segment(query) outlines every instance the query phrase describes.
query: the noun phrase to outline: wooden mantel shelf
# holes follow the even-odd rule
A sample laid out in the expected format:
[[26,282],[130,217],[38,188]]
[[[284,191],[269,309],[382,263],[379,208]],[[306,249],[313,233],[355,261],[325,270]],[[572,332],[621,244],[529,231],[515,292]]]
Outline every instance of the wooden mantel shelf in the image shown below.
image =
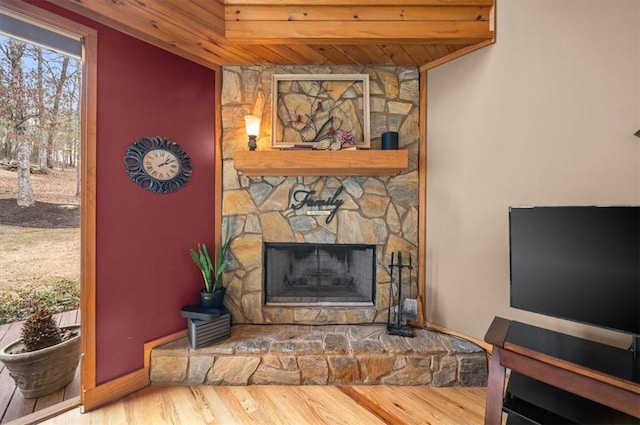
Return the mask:
[[408,150],[353,150],[329,151],[307,150],[270,150],[268,151],[237,151],[234,158],[236,171],[237,170],[249,176],[393,176],[408,168]]

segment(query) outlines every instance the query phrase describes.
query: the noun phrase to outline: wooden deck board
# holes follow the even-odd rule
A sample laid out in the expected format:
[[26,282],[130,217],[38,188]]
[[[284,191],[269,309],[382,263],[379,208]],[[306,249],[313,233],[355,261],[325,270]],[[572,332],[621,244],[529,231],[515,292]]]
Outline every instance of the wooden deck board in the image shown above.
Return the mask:
[[5,345],[14,340],[19,338],[22,322],[16,322],[8,324],[0,325],[0,345],[4,346]]
[[[9,375],[8,371],[0,362],[0,424],[4,424],[30,414],[47,408],[58,403],[77,397],[80,393],[80,375],[79,366],[73,381],[64,388],[50,394],[37,399],[25,399],[17,388],[15,382]],[[20,330],[23,322],[17,322],[13,323],[0,325],[0,346],[5,345],[12,341],[20,338]],[[68,325],[80,322],[80,316],[79,309],[67,312],[55,314],[54,318],[59,325]]]

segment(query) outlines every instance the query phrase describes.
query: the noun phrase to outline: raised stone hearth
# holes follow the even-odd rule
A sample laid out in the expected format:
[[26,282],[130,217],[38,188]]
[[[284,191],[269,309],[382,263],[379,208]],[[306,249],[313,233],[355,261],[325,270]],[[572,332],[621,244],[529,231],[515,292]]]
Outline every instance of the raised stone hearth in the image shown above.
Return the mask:
[[415,337],[390,336],[385,331],[385,325],[338,325],[316,326],[294,325],[233,325],[229,339],[198,349],[191,349],[187,337],[153,349],[151,357],[151,383],[163,385],[245,385],[256,384],[311,385],[370,384],[447,386],[486,386],[487,364],[486,353],[476,345],[456,337],[424,329],[414,329]]

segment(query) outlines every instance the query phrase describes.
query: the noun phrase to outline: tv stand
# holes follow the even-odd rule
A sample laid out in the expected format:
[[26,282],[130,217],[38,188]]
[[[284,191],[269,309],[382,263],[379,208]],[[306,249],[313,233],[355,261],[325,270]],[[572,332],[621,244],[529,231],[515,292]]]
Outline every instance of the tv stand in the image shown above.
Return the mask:
[[[584,414],[588,415],[589,423],[640,423],[640,394],[639,357],[630,350],[621,349],[498,317],[495,317],[485,336],[485,341],[493,345],[489,371],[485,417],[485,425],[501,425],[503,411],[508,414],[508,423],[585,423]],[[506,368],[511,370],[508,387],[505,392]]]

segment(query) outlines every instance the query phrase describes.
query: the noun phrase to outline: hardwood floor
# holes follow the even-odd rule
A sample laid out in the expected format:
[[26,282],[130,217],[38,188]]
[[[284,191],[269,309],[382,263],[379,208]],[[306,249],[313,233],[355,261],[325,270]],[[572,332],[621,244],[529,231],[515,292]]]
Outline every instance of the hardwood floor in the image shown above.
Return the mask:
[[486,388],[446,388],[379,386],[257,386],[223,387],[219,386],[165,387],[152,386],[95,411],[82,414],[77,408],[41,423],[50,425],[99,424],[151,424],[155,425],[184,424],[194,425],[207,424],[236,425],[243,424],[277,425],[284,424],[306,425],[317,424],[373,425],[384,424],[474,425],[483,423]]

